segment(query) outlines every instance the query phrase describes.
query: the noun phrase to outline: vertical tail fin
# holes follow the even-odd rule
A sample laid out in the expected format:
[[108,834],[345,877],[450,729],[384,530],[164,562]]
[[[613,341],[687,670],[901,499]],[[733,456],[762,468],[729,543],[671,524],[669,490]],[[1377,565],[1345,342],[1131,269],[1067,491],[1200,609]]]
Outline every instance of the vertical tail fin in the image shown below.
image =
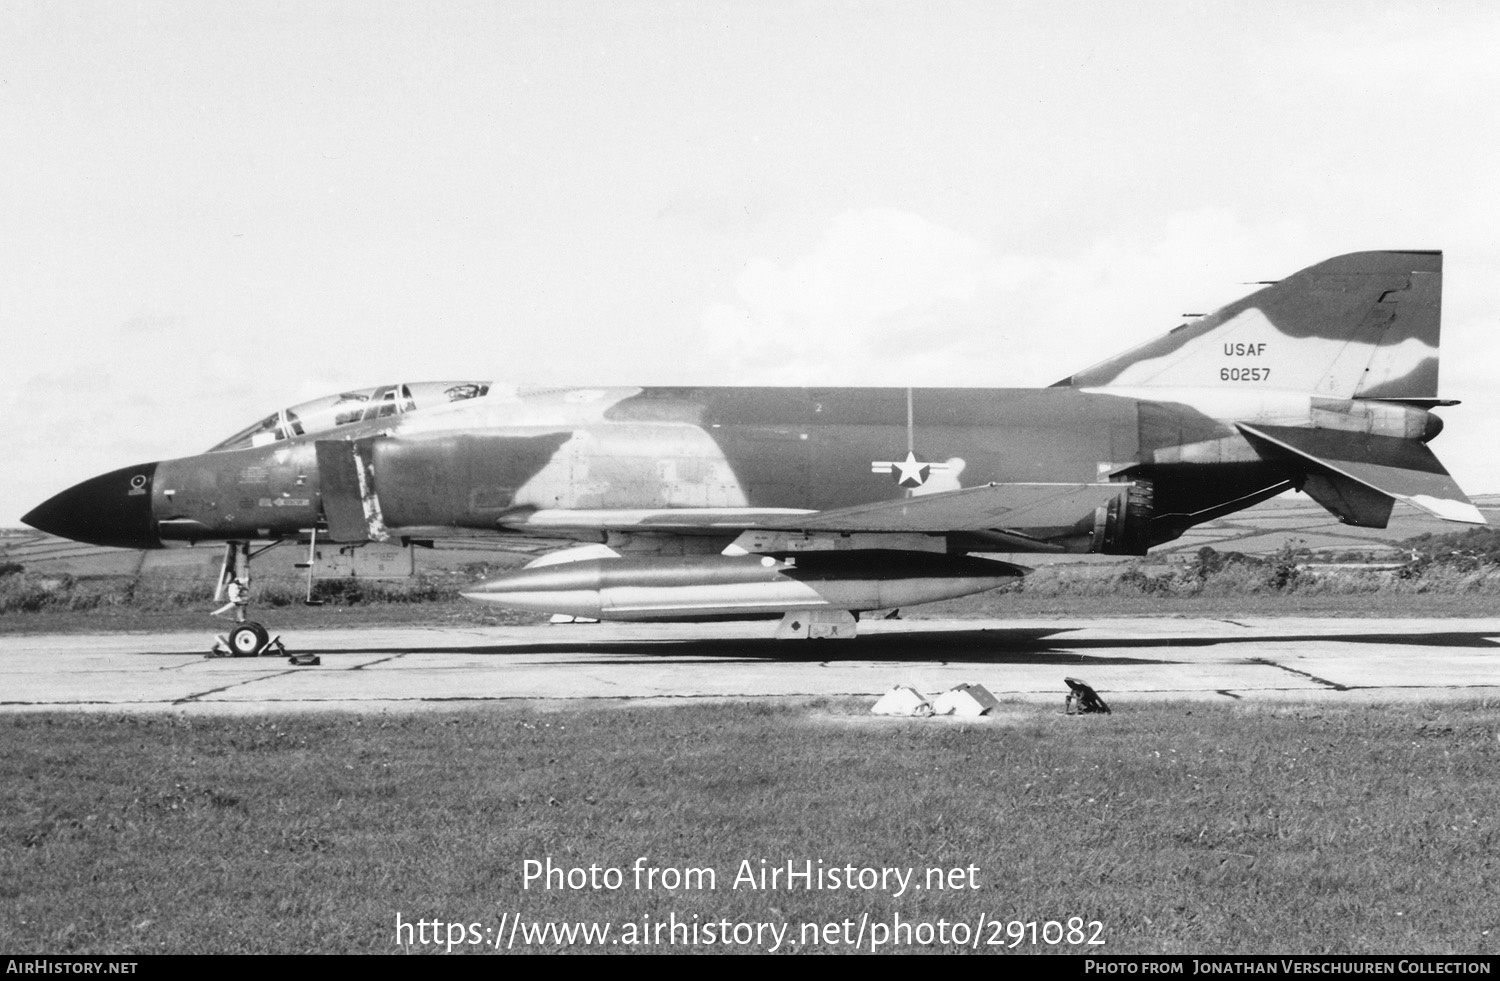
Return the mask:
[[1332,258],[1295,273],[1209,315],[1058,382],[1059,386],[1087,387],[1260,388],[1297,391],[1326,397],[1434,401],[1437,395],[1442,253],[1430,251],[1354,253]]

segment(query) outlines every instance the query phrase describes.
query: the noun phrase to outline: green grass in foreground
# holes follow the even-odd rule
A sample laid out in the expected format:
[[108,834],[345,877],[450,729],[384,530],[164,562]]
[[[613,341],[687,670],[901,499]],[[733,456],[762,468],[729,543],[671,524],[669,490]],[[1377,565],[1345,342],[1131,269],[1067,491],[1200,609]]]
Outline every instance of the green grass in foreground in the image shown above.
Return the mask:
[[[499,926],[503,915],[624,925],[668,918],[789,924],[870,921],[1100,920],[1105,952],[1495,952],[1500,935],[1499,707],[1490,704],[1343,708],[1131,706],[1108,717],[1065,717],[1057,711],[1008,704],[1000,721],[873,720],[864,701],[794,706],[597,707],[545,713],[520,708],[388,716],[200,717],[36,714],[0,716],[0,950],[63,952],[209,952],[396,951],[396,917]],[[740,862],[927,868],[977,867],[978,890],[909,893],[752,891],[730,888]],[[550,857],[558,865],[625,869],[623,889],[522,890],[523,862]],[[628,870],[639,855],[656,867],[715,869],[717,890],[637,891]]]

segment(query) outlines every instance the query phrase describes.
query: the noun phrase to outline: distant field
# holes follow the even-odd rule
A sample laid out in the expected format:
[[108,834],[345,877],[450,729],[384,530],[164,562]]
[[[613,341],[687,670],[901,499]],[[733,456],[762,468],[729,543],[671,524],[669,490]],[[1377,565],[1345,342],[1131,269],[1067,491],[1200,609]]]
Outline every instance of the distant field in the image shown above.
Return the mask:
[[[1143,618],[1169,616],[1221,618],[1289,616],[1500,617],[1500,597],[1467,595],[1333,596],[1261,596],[1196,598],[1041,596],[986,594],[907,609],[900,614],[907,619],[1029,619],[1139,616]],[[372,626],[425,626],[535,624],[544,628],[548,618],[542,615],[502,611],[459,600],[438,603],[307,608],[299,606],[253,610],[255,616],[280,632]],[[123,608],[82,611],[50,611],[0,615],[0,634],[180,631],[222,632],[228,622],[196,611],[145,611]],[[766,629],[769,635],[774,624],[767,620]]]
[[[351,606],[252,608],[252,615],[277,631],[388,625],[417,626],[547,623],[546,616],[502,611],[457,599],[427,604],[374,604]],[[85,610],[45,610],[37,612],[0,614],[0,635],[22,633],[69,633],[151,631],[202,631],[205,635],[223,632],[231,621],[207,616],[214,604],[206,600],[193,610],[143,610],[122,606]]]
[[[1190,529],[1181,538],[1153,550],[1154,554],[1173,555],[1192,553],[1206,545],[1221,551],[1237,551],[1253,555],[1266,556],[1291,543],[1326,552],[1386,549],[1398,556],[1404,554],[1403,541],[1424,534],[1442,535],[1466,527],[1432,517],[1407,505],[1397,504],[1386,529],[1370,529],[1342,525],[1315,502],[1302,494],[1286,494],[1257,506]],[[1494,523],[1500,520],[1500,495],[1475,495],[1474,504]]]
[[[1008,588],[899,611],[907,619],[989,619],[1105,616],[1180,616],[1222,618],[1278,616],[1500,617],[1500,565],[1466,563],[1436,564],[1415,571],[1349,568],[1306,568],[1293,563],[1230,564],[1206,574],[1200,566],[1141,563],[1044,567]],[[220,631],[226,621],[208,616],[213,607],[209,584],[154,577],[47,578],[26,574],[0,577],[0,633],[166,630]],[[293,579],[259,580],[252,617],[283,631],[366,625],[440,625],[545,624],[548,617],[471,603],[456,595],[467,577],[425,577],[412,580],[326,583],[324,606],[303,606],[303,583]]]
[[[385,952],[489,949],[517,923],[609,925],[615,940],[657,921],[781,926],[781,950],[871,950],[883,925],[885,949],[1245,953],[1424,952],[1494,954],[1500,945],[1500,739],[1500,709],[1492,704],[1342,708],[1138,705],[1110,716],[1066,717],[1057,710],[1006,704],[995,721],[874,720],[864,699],[776,705],[487,710],[378,716],[198,717],[45,714],[0,716],[0,950],[64,953]],[[950,889],[751,889],[735,876],[790,864],[942,872]],[[772,935],[740,945],[684,940],[641,946],[534,938],[516,950],[768,950]],[[521,885],[527,860],[568,869],[621,869],[619,888]],[[711,869],[716,879],[637,888],[630,871],[638,860],[657,870]],[[397,918],[445,924],[440,931],[397,933]],[[845,922],[867,926],[858,948]]]
[[[82,577],[145,574],[212,584],[222,564],[223,545],[210,543],[194,547],[140,551],[110,548],[77,543],[25,529],[0,532],[0,562],[18,563],[29,571],[48,574],[69,574]],[[433,549],[414,549],[416,571],[442,573],[464,568],[512,568],[564,543],[548,539],[494,541],[479,539],[457,539],[437,541]],[[287,542],[256,557],[253,566],[256,577],[305,579],[305,573],[294,567],[308,559],[308,546]],[[369,549],[349,549],[326,543],[319,546],[319,555],[331,563],[342,551],[353,556]],[[366,570],[363,575],[378,577]]]

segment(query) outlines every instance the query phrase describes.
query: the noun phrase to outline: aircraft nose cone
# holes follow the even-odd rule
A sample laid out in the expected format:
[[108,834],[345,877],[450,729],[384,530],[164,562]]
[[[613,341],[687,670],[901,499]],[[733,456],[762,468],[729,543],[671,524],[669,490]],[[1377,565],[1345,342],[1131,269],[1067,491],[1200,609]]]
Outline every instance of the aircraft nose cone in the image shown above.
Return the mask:
[[160,541],[153,526],[151,487],[157,464],[150,463],[121,469],[86,480],[54,496],[22,517],[23,522],[46,533],[90,544],[137,549],[159,547]]

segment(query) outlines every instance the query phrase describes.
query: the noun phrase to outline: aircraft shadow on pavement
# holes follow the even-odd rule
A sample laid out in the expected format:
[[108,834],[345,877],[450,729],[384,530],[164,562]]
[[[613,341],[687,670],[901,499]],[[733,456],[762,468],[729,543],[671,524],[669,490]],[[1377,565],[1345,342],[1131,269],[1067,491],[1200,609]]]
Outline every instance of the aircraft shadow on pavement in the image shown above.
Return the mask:
[[[1069,628],[1020,628],[1012,630],[943,630],[864,635],[852,641],[779,641],[769,637],[640,639],[613,637],[595,640],[575,634],[566,639],[417,647],[380,647],[298,648],[309,653],[527,655],[567,654],[600,657],[601,661],[576,660],[569,664],[619,663],[622,656],[653,662],[692,663],[739,661],[814,663],[829,661],[1014,661],[1020,657],[1033,661],[1076,663],[1082,658],[1064,648],[1046,643],[1045,638]],[[1093,663],[1151,663],[1151,659],[1088,657]]]
[[640,640],[614,637],[592,641],[576,634],[565,639],[419,647],[381,647],[324,648],[297,645],[298,653],[531,655],[570,654],[608,658],[607,663],[619,663],[619,657],[635,657],[647,662],[669,659],[674,663],[715,662],[730,660],[799,663],[831,661],[944,661],[1053,664],[1117,664],[1174,663],[1168,658],[1128,655],[1110,652],[1170,648],[1224,649],[1225,653],[1258,656],[1260,649],[1272,644],[1350,643],[1420,648],[1444,647],[1489,650],[1500,648],[1492,634],[1476,631],[1449,631],[1427,634],[1402,633],[1286,634],[1211,637],[1127,636],[1059,639],[1079,628],[1037,628],[913,631],[862,636],[852,641],[779,641],[769,638],[708,638]]

